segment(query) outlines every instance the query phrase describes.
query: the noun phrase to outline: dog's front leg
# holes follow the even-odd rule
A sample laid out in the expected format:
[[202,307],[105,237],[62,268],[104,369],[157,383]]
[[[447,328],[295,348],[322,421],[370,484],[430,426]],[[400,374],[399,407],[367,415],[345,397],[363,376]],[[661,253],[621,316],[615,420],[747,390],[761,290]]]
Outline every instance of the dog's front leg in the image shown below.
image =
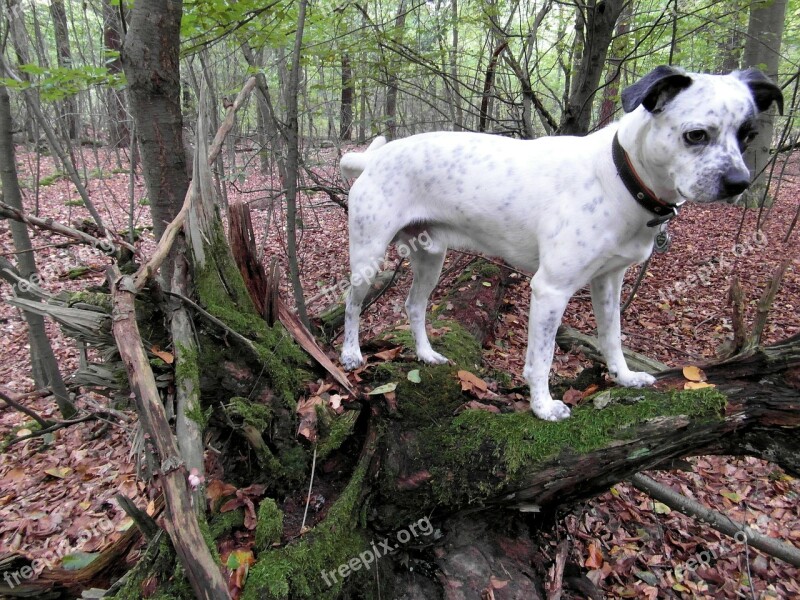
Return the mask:
[[566,307],[570,295],[547,284],[541,270],[531,279],[531,304],[529,316],[528,343],[524,376],[530,387],[532,410],[537,417],[550,421],[559,421],[570,417],[570,409],[562,402],[551,397],[549,389],[549,375],[554,353],[556,332]]
[[617,384],[627,387],[641,387],[653,384],[656,379],[648,373],[631,371],[628,367],[623,354],[621,342],[620,301],[622,283],[626,269],[621,269],[595,277],[591,283],[591,294],[593,307],[597,322],[599,343],[610,374]]

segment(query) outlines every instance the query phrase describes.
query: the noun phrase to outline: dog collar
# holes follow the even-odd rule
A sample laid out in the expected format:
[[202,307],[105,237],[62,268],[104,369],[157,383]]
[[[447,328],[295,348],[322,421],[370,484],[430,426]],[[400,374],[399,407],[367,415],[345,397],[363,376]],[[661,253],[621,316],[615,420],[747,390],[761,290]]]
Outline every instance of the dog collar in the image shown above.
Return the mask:
[[654,227],[666,223],[678,215],[680,205],[670,204],[659,199],[639,178],[632,165],[628,155],[619,142],[616,132],[612,144],[612,154],[614,163],[620,177],[626,188],[640,206],[653,213],[657,216],[646,223],[648,227]]

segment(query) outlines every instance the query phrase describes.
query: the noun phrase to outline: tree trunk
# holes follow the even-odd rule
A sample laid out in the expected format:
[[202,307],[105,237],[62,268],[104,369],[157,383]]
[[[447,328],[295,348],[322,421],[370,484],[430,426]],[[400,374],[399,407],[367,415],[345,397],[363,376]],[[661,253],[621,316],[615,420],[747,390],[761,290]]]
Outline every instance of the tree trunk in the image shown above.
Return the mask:
[[586,11],[578,15],[576,28],[582,30],[583,43],[577,56],[571,79],[571,91],[559,128],[559,133],[563,135],[583,135],[588,133],[592,117],[593,99],[598,89],[600,78],[604,69],[606,57],[616,22],[625,3],[621,0],[610,0],[602,1],[590,0],[584,5],[577,6],[577,11]]
[[614,113],[618,103],[622,66],[627,49],[628,34],[633,3],[626,3],[616,25],[615,38],[611,45],[611,55],[608,61],[607,75],[603,95],[598,122],[598,128],[606,127],[614,118]]
[[[152,212],[154,233],[158,240],[180,209],[188,188],[188,179],[183,144],[182,117],[180,105],[180,78],[179,49],[182,0],[142,0],[135,3],[131,13],[130,24],[124,44],[122,61],[129,88],[130,108],[136,124],[136,131],[141,149],[142,171]],[[172,270],[168,261],[160,273],[164,287],[168,289]]]
[[[123,71],[121,55],[123,49],[120,16],[119,12],[121,8],[112,4],[111,0],[103,0],[103,43],[106,50],[116,54],[107,60],[106,65],[112,75],[120,75]],[[108,118],[108,128],[109,144],[114,147],[127,148],[131,136],[127,121],[127,115],[121,90],[108,89],[106,93],[106,107]]]
[[[28,334],[33,378],[37,387],[50,389],[54,395],[62,415],[66,420],[75,414],[75,409],[71,402],[48,337],[47,336],[43,317],[26,311],[24,315],[28,325]],[[0,84],[0,178],[3,201],[14,208],[23,211],[22,198],[16,171],[15,152],[12,136],[12,125],[10,99],[5,86]],[[36,286],[39,281],[32,245],[26,225],[12,220],[9,224],[17,256],[17,274],[21,281],[16,281],[11,274],[4,274],[14,288],[15,294],[23,298],[34,298],[29,294],[30,286]],[[5,271],[7,266],[0,263],[0,271]]]
[[341,58],[341,99],[340,122],[340,130],[339,139],[343,141],[350,141],[352,138],[353,114],[353,107],[355,91],[355,86],[352,69],[351,60],[349,54],[344,51]]
[[[67,17],[63,0],[50,0],[50,13],[53,20],[56,46],[56,54],[59,67],[64,68],[71,68],[72,64]],[[61,127],[64,139],[73,141],[77,136],[77,122],[78,114],[76,98],[72,96],[68,96],[59,102]]]
[[[389,60],[385,67],[386,71],[386,105],[385,109],[386,129],[386,136],[390,141],[396,138],[397,131],[397,112],[398,82],[398,71],[400,67],[400,63],[396,60]],[[394,22],[394,27],[390,37],[399,40],[402,36],[405,25],[406,13],[406,0],[401,0]]]
[[[747,37],[742,62],[742,68],[752,67],[761,68],[767,76],[777,81],[778,68],[787,6],[787,0],[759,0],[751,4]],[[745,152],[745,161],[754,179],[753,183],[743,196],[743,202],[749,206],[758,206],[771,203],[768,192],[769,174],[767,168],[771,161],[770,149],[773,141],[773,112],[767,111],[756,116],[758,135]]]
[[298,21],[287,93],[287,122],[286,133],[287,155],[287,179],[286,183],[287,215],[287,255],[295,302],[299,318],[306,328],[310,328],[300,276],[298,257],[297,226],[297,192],[300,160],[299,145],[298,97],[299,89],[301,51],[307,0],[300,0]]

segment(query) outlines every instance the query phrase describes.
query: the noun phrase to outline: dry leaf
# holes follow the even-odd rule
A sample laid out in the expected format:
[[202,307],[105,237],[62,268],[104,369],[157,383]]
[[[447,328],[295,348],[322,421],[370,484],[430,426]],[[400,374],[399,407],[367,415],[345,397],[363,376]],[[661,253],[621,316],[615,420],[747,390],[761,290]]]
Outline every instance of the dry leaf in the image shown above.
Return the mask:
[[573,388],[569,388],[564,394],[562,399],[564,403],[570,406],[577,406],[581,399],[583,399],[583,393],[579,390]]
[[382,351],[374,354],[373,357],[386,361],[391,361],[395,359],[399,355],[402,350],[402,345],[394,348]]
[[174,356],[171,352],[163,351],[157,346],[155,345],[150,348],[152,354],[153,354],[159,358],[167,364],[172,364],[174,361]]
[[594,541],[589,544],[588,551],[589,555],[585,561],[585,567],[589,569],[598,569],[602,567],[604,561],[602,553],[599,547]]
[[475,389],[485,393],[488,389],[488,385],[485,381],[468,371],[464,370],[459,370],[458,375],[461,385],[462,391],[469,391]]
[[60,479],[63,479],[69,475],[73,470],[69,467],[53,467],[53,468],[44,469],[44,473]]
[[456,409],[455,414],[459,414],[465,410],[480,410],[496,414],[498,414],[501,412],[499,408],[493,405],[489,404],[484,404],[476,400],[472,400],[460,406]]
[[309,398],[301,400],[297,405],[296,412],[300,418],[300,422],[298,426],[298,434],[313,442],[317,440],[317,415],[316,406],[324,406],[324,400],[319,396],[316,395]]

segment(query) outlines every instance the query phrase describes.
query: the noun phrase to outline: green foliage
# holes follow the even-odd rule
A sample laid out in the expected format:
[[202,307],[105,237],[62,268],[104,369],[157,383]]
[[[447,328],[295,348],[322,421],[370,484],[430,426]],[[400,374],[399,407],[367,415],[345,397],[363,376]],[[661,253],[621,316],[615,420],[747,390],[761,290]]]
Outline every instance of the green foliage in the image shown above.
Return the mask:
[[112,73],[105,67],[96,67],[88,65],[74,68],[60,67],[44,67],[33,64],[23,64],[18,67],[21,72],[29,76],[31,80],[19,82],[10,78],[0,78],[0,84],[6,85],[10,89],[20,90],[29,89],[36,89],[44,100],[48,101],[59,100],[86,90],[94,86],[106,86],[118,89],[123,88],[126,82],[123,73]]

